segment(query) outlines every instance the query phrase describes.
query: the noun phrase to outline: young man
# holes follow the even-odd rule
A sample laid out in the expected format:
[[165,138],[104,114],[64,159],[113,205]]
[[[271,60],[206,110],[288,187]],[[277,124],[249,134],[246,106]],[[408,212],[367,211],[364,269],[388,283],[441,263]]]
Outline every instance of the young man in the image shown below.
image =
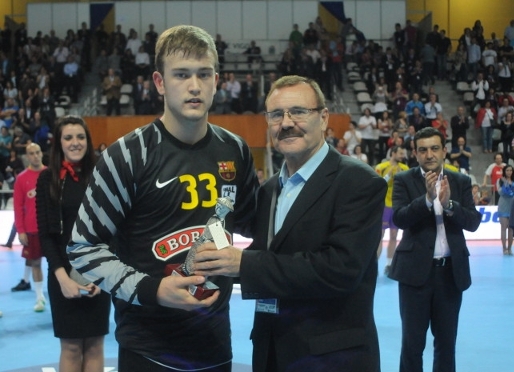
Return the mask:
[[436,128],[428,127],[417,132],[415,138],[415,149],[419,166],[395,175],[393,194],[393,221],[403,232],[403,237],[395,252],[390,271],[389,278],[399,281],[399,301],[402,324],[402,347],[400,361],[400,371],[419,372],[423,370],[422,357],[426,342],[426,333],[429,326],[434,337],[434,352],[433,371],[448,372],[455,371],[455,350],[459,313],[462,300],[462,294],[471,284],[469,255],[463,230],[476,231],[481,221],[481,215],[475,208],[471,190],[471,182],[468,176],[444,169],[446,150],[444,136]]
[[26,258],[24,279],[21,280],[19,284],[12,288],[12,291],[21,291],[31,289],[29,279],[31,271],[36,293],[36,303],[33,311],[40,312],[44,311],[46,302],[43,292],[43,276],[41,265],[42,252],[38,234],[37,218],[36,213],[36,188],[37,180],[42,170],[46,168],[42,162],[42,153],[39,145],[32,143],[26,147],[27,160],[29,164],[28,168],[19,174],[16,179],[14,186],[13,204],[14,208],[16,229],[21,243],[23,246],[22,257]]
[[323,95],[317,83],[304,77],[286,75],[276,82],[266,99],[267,119],[274,147],[286,158],[283,167],[260,189],[253,244],[244,251],[231,247],[219,250],[211,242],[200,246],[196,256],[196,274],[239,276],[243,299],[257,299],[256,310],[251,338],[253,342],[253,372],[293,371],[322,371],[375,372],[380,370],[378,342],[373,312],[373,301],[377,272],[376,248],[380,239],[382,212],[387,184],[367,164],[340,154],[325,142],[324,136],[329,116]]
[[[382,240],[386,229],[389,229],[389,240],[387,248],[387,260],[384,272],[385,276],[389,274],[390,267],[396,246],[398,229],[392,219],[392,201],[394,177],[398,173],[409,169],[409,167],[403,163],[406,158],[406,150],[399,146],[393,146],[391,149],[391,156],[390,160],[382,162],[375,167],[376,172],[386,181],[388,186],[387,193],[385,197],[385,203],[384,212],[382,218]],[[381,240],[377,252],[377,258],[380,257],[382,250],[382,242]]]
[[201,234],[206,223],[213,214],[217,197],[230,197],[234,202],[234,211],[225,218],[226,235],[237,232],[248,237],[249,224],[253,217],[258,183],[250,150],[242,139],[223,129],[208,123],[208,112],[216,90],[218,61],[214,41],[204,30],[193,26],[177,26],[164,31],[158,39],[156,49],[156,70],[152,76],[158,92],[164,99],[164,113],[161,118],[127,135],[105,150],[96,167],[81,208],[68,250],[71,263],[84,276],[112,294],[116,311],[117,328],[116,333],[119,344],[119,371],[224,371],[231,371],[231,341],[228,305],[232,287],[231,278],[208,278],[220,288],[213,296],[199,301],[189,293],[188,286],[202,284],[206,278],[199,276],[164,276],[166,264],[183,262],[190,247]]

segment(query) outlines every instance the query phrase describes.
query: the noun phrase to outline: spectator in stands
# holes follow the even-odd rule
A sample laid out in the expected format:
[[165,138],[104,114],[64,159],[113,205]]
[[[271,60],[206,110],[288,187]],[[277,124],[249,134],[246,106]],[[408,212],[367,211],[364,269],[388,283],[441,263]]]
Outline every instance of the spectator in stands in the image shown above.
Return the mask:
[[441,104],[437,101],[437,96],[434,92],[429,95],[429,101],[424,105],[425,111],[425,118],[427,122],[426,126],[431,126],[433,120],[437,119],[437,114],[443,111]]
[[118,51],[124,51],[126,47],[127,42],[127,38],[125,34],[122,31],[122,25],[118,24],[117,26],[116,24],[116,30],[111,33],[110,38],[110,48],[111,50],[115,49],[115,48],[120,50]]
[[303,45],[303,36],[301,32],[299,31],[299,27],[296,23],[293,25],[293,29],[291,32],[289,36],[289,42],[293,42],[293,49],[299,52]]
[[450,38],[446,37],[446,31],[441,29],[440,33],[440,37],[435,47],[436,51],[437,65],[437,72],[439,80],[445,80],[447,77],[447,58],[451,51],[451,47],[452,47]]
[[422,64],[421,60],[416,60],[414,66],[411,70],[409,76],[409,89],[411,93],[420,93],[422,90],[422,86],[424,83],[423,78],[424,80],[424,68]]
[[469,120],[466,114],[464,106],[459,106],[457,110],[457,114],[451,118],[451,124],[452,136],[452,148],[457,146],[457,139],[460,137],[464,138],[465,142],[467,139],[467,131],[469,128]]
[[50,138],[51,132],[50,128],[48,124],[42,117],[40,111],[36,111],[33,118],[31,122],[31,127],[33,128],[33,132],[32,141],[40,146],[41,150],[43,154],[43,158],[45,159],[45,155],[48,151],[51,145]]
[[511,20],[509,26],[506,27],[504,33],[504,37],[508,39],[510,43],[510,45],[514,47],[514,20]]
[[136,96],[134,96],[134,106],[136,115],[151,115],[155,114],[156,97],[157,95],[154,89],[153,90],[149,80],[144,80],[141,92]]
[[272,84],[277,80],[277,74],[274,72],[268,72],[268,77],[264,83],[263,91],[263,95],[260,99],[259,108],[259,112],[261,112],[265,110],[264,105],[264,97],[267,97],[268,94],[271,89]]
[[468,47],[467,53],[468,55],[468,70],[472,75],[472,80],[473,78],[474,80],[477,75],[482,56],[480,47],[477,43],[477,41],[476,37],[472,37],[471,39],[471,43]]
[[397,118],[393,126],[393,130],[398,132],[399,136],[403,137],[407,134],[408,130],[408,125],[407,116],[405,111],[400,111],[397,116]]
[[501,137],[501,141],[503,148],[503,159],[507,164],[511,157],[512,151],[512,143],[514,139],[514,111],[508,111],[499,124],[499,128],[502,132]]
[[100,78],[102,81],[107,75],[107,74],[109,67],[109,57],[107,56],[107,52],[105,49],[101,49],[99,54],[96,58],[95,60],[94,67]]
[[214,108],[216,114],[231,114],[231,103],[230,105],[231,99],[231,92],[227,90],[227,81],[222,81],[218,83],[218,87],[214,97],[214,102],[215,110]]
[[108,57],[107,65],[107,69],[111,68],[114,69],[117,74],[120,75],[122,74],[121,67],[121,57],[119,53],[119,49],[114,47],[111,51],[111,53]]
[[[10,151],[12,147],[12,137],[8,129],[5,125],[0,125],[0,172],[6,176],[5,171],[10,155]],[[1,207],[1,201],[0,204]]]
[[453,65],[453,69],[455,74],[455,80],[458,82],[463,81],[467,82],[468,78],[467,61],[467,46],[463,43],[459,43],[456,51],[454,55]]
[[484,80],[483,75],[480,71],[476,76],[476,80],[473,80],[471,87],[473,91],[475,94],[475,98],[474,105],[478,104],[482,106],[484,106],[483,105],[485,101],[485,95],[486,93],[489,89],[489,84],[487,80]]
[[406,115],[405,111],[408,100],[408,94],[407,90],[403,86],[399,81],[395,83],[395,90],[391,93],[390,97],[392,104],[393,118],[396,119],[399,117],[399,112],[404,112]]
[[135,56],[138,52],[142,44],[142,41],[138,38],[138,34],[136,30],[132,30],[129,38],[126,45],[125,49],[130,49],[133,55]]
[[414,107],[412,115],[408,117],[408,121],[409,125],[414,127],[416,132],[425,127],[426,125],[425,118],[421,115],[421,111],[418,107]]
[[37,76],[36,79],[37,88],[39,92],[42,92],[44,88],[49,87],[50,85],[50,79],[51,79],[50,75],[44,66],[41,66],[41,67]]
[[105,49],[107,50],[109,48],[110,38],[106,31],[105,32],[105,27],[103,23],[102,23],[97,27],[99,28],[95,31],[95,35],[96,45],[98,49],[98,50]]
[[309,22],[308,27],[304,32],[303,37],[303,42],[304,46],[308,46],[311,45],[317,46],[319,38],[318,34],[314,26],[314,22]]
[[475,206],[481,205],[480,204],[480,199],[481,195],[480,194],[480,186],[476,183],[472,185],[472,193],[473,199]]
[[502,121],[508,112],[514,111],[514,106],[510,103],[508,98],[506,97],[504,98],[503,98],[501,102],[501,106],[498,108],[497,115],[498,113],[497,121],[500,125]]
[[493,48],[493,46],[492,42],[488,42],[486,45],[485,49],[482,53],[482,63],[483,67],[487,69],[490,65],[494,66],[496,69],[497,63],[497,53]]
[[418,108],[420,115],[424,115],[425,111],[425,107],[423,103],[420,100],[419,93],[413,93],[412,96],[412,100],[406,103],[405,111],[408,117],[412,116],[414,113],[414,108]]
[[91,61],[90,57],[91,55],[92,37],[91,32],[88,27],[86,22],[81,22],[81,28],[77,32],[77,38],[81,41],[82,45],[81,54],[82,66],[85,71],[90,71],[91,67]]
[[512,64],[504,54],[501,58],[501,62],[498,65],[498,79],[501,91],[508,92],[512,90]]
[[399,60],[403,60],[404,54],[404,48],[406,43],[406,39],[405,30],[401,28],[401,24],[396,22],[395,27],[395,31],[392,38],[395,48],[398,53]]
[[430,45],[431,46],[435,49],[436,49],[441,38],[441,35],[439,31],[439,27],[436,23],[436,25],[433,25],[433,28],[431,32],[427,33],[425,40],[425,43]]
[[346,145],[346,140],[345,142],[344,138],[341,138],[337,140],[336,146],[336,150],[343,155],[350,156],[350,154]]
[[512,206],[514,199],[514,183],[513,176],[514,168],[510,165],[506,165],[502,171],[502,177],[497,182],[497,187],[500,197],[498,203],[498,215],[500,220],[501,232],[501,239],[503,250],[503,254],[511,256],[512,254],[513,230],[509,225],[509,220]]
[[447,121],[444,117],[442,112],[438,112],[436,116],[436,119],[432,120],[431,125],[433,127],[439,131],[443,134],[445,141],[447,138],[447,131],[449,126]]
[[384,76],[388,91],[394,90],[394,84],[397,80],[396,71],[400,65],[400,61],[390,47],[387,47],[385,53],[382,58],[380,65],[384,72]]
[[434,72],[434,68],[435,64],[436,54],[435,50],[433,46],[427,43],[425,43],[420,50],[419,57],[421,61],[422,65],[422,84],[426,86],[430,80],[432,85],[435,83]]
[[155,49],[156,43],[159,35],[155,30],[155,26],[151,22],[148,26],[148,30],[145,34],[145,40],[147,36],[150,43],[150,47],[153,52],[152,53],[148,52],[151,57],[155,55]]
[[9,98],[11,98],[16,99],[18,96],[18,91],[17,89],[13,84],[11,80],[6,80],[5,85],[5,87],[3,91],[4,100],[6,100]]
[[297,74],[298,68],[298,58],[295,53],[291,46],[285,50],[279,63],[277,67],[280,72],[284,75],[293,75]]
[[231,96],[231,111],[240,114],[242,111],[240,99],[241,89],[241,84],[236,80],[235,75],[232,71],[230,74],[229,72],[229,79],[227,82],[227,90],[231,93],[230,98]]
[[228,47],[228,46],[226,42],[222,40],[222,35],[218,34],[217,33],[215,42],[216,50],[218,54],[219,65],[220,71],[223,71],[224,67],[225,57],[225,51]]
[[[382,162],[385,157],[388,147],[388,141],[390,138],[393,131],[393,123],[388,111],[387,110],[382,112],[380,117],[377,120],[377,127],[379,132],[378,137],[378,162]],[[397,134],[398,136],[398,132],[394,132]]]
[[78,103],[78,96],[80,88],[79,70],[79,66],[74,57],[69,55],[68,61],[64,66],[63,70],[64,74],[64,79],[67,92],[71,99],[73,103]]
[[325,49],[320,49],[320,57],[316,66],[316,70],[315,76],[318,76],[318,81],[321,89],[324,94],[326,99],[330,101],[332,100],[332,91],[333,89],[332,76],[334,68],[331,57],[327,53]]
[[383,112],[388,110],[387,103],[389,99],[389,95],[387,91],[387,85],[377,85],[375,90],[373,93],[372,98],[374,102],[373,111],[374,114],[377,119],[381,118]]
[[361,145],[356,145],[354,149],[354,151],[351,157],[362,161],[367,164],[369,164],[368,158],[366,154],[362,152],[362,150]]
[[329,127],[327,127],[327,128],[325,131],[325,142],[333,147],[336,147],[338,139],[337,141],[337,138],[335,136],[333,128]]
[[12,144],[12,149],[16,151],[16,155],[21,158],[26,168],[28,165],[28,161],[26,155],[26,148],[32,141],[29,135],[23,131],[22,126],[15,126]]
[[370,165],[374,165],[374,158],[375,144],[376,142],[374,130],[377,129],[377,122],[375,116],[371,115],[371,111],[369,108],[365,108],[363,114],[360,118],[358,124],[358,129],[360,132],[362,137],[361,146],[362,152],[366,154]]
[[355,121],[351,121],[348,130],[344,133],[343,137],[346,143],[346,147],[347,147],[349,153],[352,154],[354,153],[354,148],[362,142],[362,137],[361,132],[357,130],[357,124]]
[[450,159],[453,161],[457,160],[461,170],[465,170],[468,175],[470,171],[470,165],[469,163],[472,156],[471,148],[466,145],[466,139],[460,136],[457,140],[457,146],[452,148],[450,155]]
[[0,119],[3,120],[5,126],[9,129],[14,122],[18,112],[19,108],[18,104],[14,98],[8,98],[5,102],[4,106],[0,112]]
[[149,54],[145,51],[145,49],[143,45],[141,45],[138,51],[135,56],[135,66],[136,74],[138,75],[142,75],[145,79],[149,78],[151,72],[150,69],[151,61],[150,63],[150,58]]
[[477,116],[475,123],[475,128],[481,128],[482,133],[482,137],[483,153],[492,153],[492,135],[493,125],[495,124],[497,116],[496,110],[491,107],[491,101],[486,101],[483,107],[478,111]]
[[512,63],[514,56],[514,47],[510,45],[510,42],[508,38],[504,37],[502,41],[503,41],[501,46],[500,46],[498,50],[499,56],[500,58],[504,56],[506,56]]
[[241,92],[240,96],[242,111],[248,113],[257,113],[258,99],[258,87],[257,83],[253,81],[253,77],[252,74],[246,74],[245,80],[241,85]]
[[49,86],[42,90],[42,93],[39,98],[39,109],[41,113],[42,120],[46,121],[52,130],[55,120],[56,116],[55,107],[55,98],[51,95]]
[[63,40],[59,40],[59,42],[58,46],[54,51],[53,55],[58,66],[62,69],[67,62],[68,61],[69,49],[64,45],[64,41]]
[[129,83],[133,83],[136,79],[135,62],[135,58],[130,48],[126,48],[124,53],[120,60],[120,68],[122,72],[122,77],[125,82]]
[[494,162],[488,166],[484,174],[482,185],[483,189],[485,187],[491,186],[493,191],[495,195],[494,202],[495,206],[498,202],[499,196],[497,188],[497,182],[502,176],[502,171],[506,164],[503,160],[502,154],[498,152],[494,156]]
[[498,83],[498,76],[494,65],[489,65],[486,69],[484,73],[484,78],[488,83],[490,89],[494,89],[498,88],[499,84]]
[[107,100],[106,115],[110,116],[114,109],[116,115],[120,116],[121,112],[120,104],[121,90],[122,82],[119,76],[116,75],[114,69],[108,69],[108,75],[104,79],[102,83],[102,88]]
[[247,60],[249,68],[250,69],[252,69],[252,64],[255,63],[260,63],[262,62],[261,51],[260,47],[256,45],[256,41],[252,40],[249,47],[243,52],[243,54],[248,55]]

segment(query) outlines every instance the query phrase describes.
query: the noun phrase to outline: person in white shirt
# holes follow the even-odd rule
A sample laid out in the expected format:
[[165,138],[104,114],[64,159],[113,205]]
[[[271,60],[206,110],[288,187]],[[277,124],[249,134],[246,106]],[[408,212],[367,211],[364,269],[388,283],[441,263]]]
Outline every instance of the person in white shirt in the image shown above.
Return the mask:
[[493,65],[496,69],[497,65],[497,52],[493,49],[493,45],[491,41],[486,44],[486,48],[482,53],[482,60],[483,66],[487,69],[488,66]]
[[358,130],[361,134],[362,138],[361,142],[362,152],[366,154],[369,162],[372,165],[374,165],[374,154],[376,139],[375,133],[375,129],[377,129],[377,122],[375,117],[371,114],[371,110],[367,107],[364,111],[364,115],[360,117],[358,124]]
[[133,31],[131,36],[128,40],[125,49],[130,49],[132,53],[134,56],[138,53],[139,49],[142,44],[142,42],[138,37],[138,33],[135,31]]
[[442,112],[442,107],[440,103],[436,101],[437,97],[435,93],[431,93],[429,96],[429,100],[425,105],[425,111],[426,115],[425,116],[426,126],[431,126],[431,122],[437,118],[437,114],[441,112]]
[[360,131],[357,130],[357,124],[355,121],[351,121],[350,124],[349,129],[344,133],[343,138],[345,140],[347,149],[350,154],[353,154],[354,152],[355,147],[360,144],[362,140],[362,136]]
[[236,113],[240,113],[242,112],[241,105],[240,101],[241,85],[236,79],[234,73],[230,73],[229,75],[229,79],[227,82],[226,90],[230,92],[231,102],[231,110]]

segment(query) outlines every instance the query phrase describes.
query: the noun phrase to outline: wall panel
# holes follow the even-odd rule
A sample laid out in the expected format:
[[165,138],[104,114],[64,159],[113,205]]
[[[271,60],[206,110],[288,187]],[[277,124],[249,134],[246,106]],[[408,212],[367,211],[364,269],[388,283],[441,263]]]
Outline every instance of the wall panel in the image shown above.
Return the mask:
[[166,28],[169,28],[173,26],[192,23],[191,16],[191,2],[187,1],[167,1],[166,4],[166,19],[167,23]]
[[300,28],[302,27],[300,21],[293,17],[293,8],[292,1],[286,1],[278,1],[274,2],[272,1],[268,3],[268,39],[288,39],[294,23],[298,23]]
[[121,24],[123,32],[126,34],[127,38],[129,37],[129,31],[132,27],[138,34],[138,37],[141,38],[143,37],[141,22],[141,2],[136,2],[123,1],[115,3],[115,24]]
[[[43,34],[49,33],[49,32],[53,27],[52,15],[53,16],[52,4],[32,4],[27,10],[27,16],[30,21],[27,25],[27,31],[29,36],[35,36],[38,30],[43,31]],[[65,28],[63,34],[61,30],[54,29],[59,37],[63,37],[65,34]]]
[[243,39],[261,39],[263,40],[268,39],[268,31],[267,2],[265,1],[243,1],[242,17],[243,31]]
[[145,1],[141,3],[141,25],[142,31],[140,35],[143,40],[145,33],[149,31],[149,24],[154,24],[154,31],[159,34],[166,29],[166,15],[165,11],[166,3],[162,1]]
[[[243,28],[241,19],[242,7],[242,1],[222,1],[217,4],[216,14],[217,22],[217,33],[221,35],[223,40],[228,43],[231,40],[241,40],[243,37]],[[229,18],[230,22],[226,21]]]
[[216,1],[192,1],[192,25],[200,27],[204,29],[212,35],[216,35],[217,29],[216,25],[217,21],[215,16],[216,12]]

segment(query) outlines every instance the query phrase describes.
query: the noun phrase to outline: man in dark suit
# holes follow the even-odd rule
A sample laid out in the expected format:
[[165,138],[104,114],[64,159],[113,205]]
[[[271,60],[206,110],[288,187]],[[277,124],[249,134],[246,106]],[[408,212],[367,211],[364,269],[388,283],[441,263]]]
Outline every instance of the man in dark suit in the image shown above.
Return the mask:
[[414,139],[415,151],[419,166],[395,175],[393,194],[393,221],[399,228],[404,230],[402,239],[396,250],[392,263],[389,278],[399,281],[399,300],[402,323],[402,348],[400,362],[400,372],[421,372],[423,368],[422,356],[426,341],[426,333],[430,325],[434,337],[434,372],[455,372],[455,349],[459,313],[462,300],[462,292],[470,286],[471,281],[468,252],[463,230],[474,231],[478,228],[482,216],[475,208],[472,196],[470,178],[460,173],[443,170],[446,153],[444,136],[436,129],[428,127],[417,132]]
[[217,250],[214,243],[202,245],[196,255],[195,275],[222,275],[239,277],[243,299],[256,299],[256,310],[251,338],[253,342],[253,372],[304,371],[325,371],[376,372],[380,370],[378,341],[373,312],[373,302],[377,273],[376,249],[381,237],[381,217],[387,187],[385,181],[363,162],[342,155],[325,143],[324,136],[329,116],[323,95],[317,83],[305,77],[285,76],[274,84],[266,100],[266,116],[275,149],[284,155],[285,162],[280,171],[261,187],[258,197],[258,209],[254,225],[253,242],[245,251],[233,247]]

